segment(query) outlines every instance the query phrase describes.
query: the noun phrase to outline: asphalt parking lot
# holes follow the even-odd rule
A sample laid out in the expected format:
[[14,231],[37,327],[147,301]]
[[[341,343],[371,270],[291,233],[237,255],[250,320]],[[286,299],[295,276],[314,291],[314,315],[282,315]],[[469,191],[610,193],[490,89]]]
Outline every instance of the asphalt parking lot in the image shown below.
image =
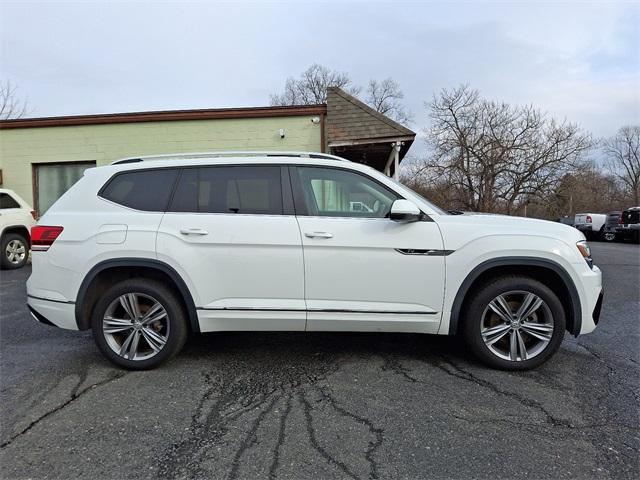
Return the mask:
[[25,281],[31,268],[1,273],[0,314],[1,419],[0,460],[2,478],[225,478],[229,479],[384,478],[638,478],[640,439],[640,250],[636,244],[592,244],[594,260],[605,274],[605,299],[601,321],[596,332],[578,339],[567,336],[557,356],[536,371],[513,373],[489,370],[477,364],[455,339],[415,335],[358,334],[240,333],[209,334],[191,338],[182,354],[162,368],[147,372],[126,372],[112,367],[99,353],[88,332],[69,332],[35,323],[26,311]]

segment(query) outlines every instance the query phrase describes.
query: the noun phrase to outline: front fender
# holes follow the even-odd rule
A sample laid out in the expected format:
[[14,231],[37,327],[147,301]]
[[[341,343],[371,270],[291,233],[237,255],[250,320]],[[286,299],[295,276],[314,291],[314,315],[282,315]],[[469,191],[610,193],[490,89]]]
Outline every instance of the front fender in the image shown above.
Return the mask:
[[447,283],[443,305],[443,316],[439,333],[444,334],[456,334],[464,299],[476,279],[485,272],[496,267],[522,267],[525,274],[527,266],[547,268],[558,275],[569,293],[570,301],[569,309],[573,316],[573,327],[570,332],[576,335],[581,331],[582,313],[582,300],[586,295],[580,277],[580,271],[590,269],[575,247],[573,249],[563,241],[542,236],[497,235],[484,237],[466,243],[446,258]]

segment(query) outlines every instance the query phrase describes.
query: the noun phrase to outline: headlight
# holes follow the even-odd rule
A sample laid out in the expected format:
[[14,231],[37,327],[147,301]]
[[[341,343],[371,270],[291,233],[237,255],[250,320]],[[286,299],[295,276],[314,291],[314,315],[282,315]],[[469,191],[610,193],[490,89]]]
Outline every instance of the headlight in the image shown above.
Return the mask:
[[591,256],[591,252],[587,242],[583,240],[576,243],[576,245],[579,251],[591,269],[592,267],[593,269],[593,262]]

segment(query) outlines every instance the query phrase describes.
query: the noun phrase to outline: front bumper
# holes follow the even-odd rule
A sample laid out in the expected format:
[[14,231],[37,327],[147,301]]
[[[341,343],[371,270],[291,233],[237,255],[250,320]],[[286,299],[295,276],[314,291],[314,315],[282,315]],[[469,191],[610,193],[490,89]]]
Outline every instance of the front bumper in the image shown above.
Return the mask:
[[597,325],[599,321],[600,317],[603,299],[603,291],[601,291],[593,311],[592,317],[595,324]]
[[640,232],[640,224],[630,224],[628,225],[620,226],[616,227],[616,234],[617,234],[622,237],[631,236]]
[[602,304],[603,293],[602,284],[602,274],[600,269],[595,265],[592,270],[586,272],[581,275],[581,290],[580,294],[581,310],[581,326],[579,334],[585,334],[590,333],[595,330],[597,324],[600,318],[600,312]]
[[28,296],[27,303],[28,307],[33,318],[39,322],[70,330],[78,330],[75,318],[75,303],[67,302],[54,301],[32,296]]

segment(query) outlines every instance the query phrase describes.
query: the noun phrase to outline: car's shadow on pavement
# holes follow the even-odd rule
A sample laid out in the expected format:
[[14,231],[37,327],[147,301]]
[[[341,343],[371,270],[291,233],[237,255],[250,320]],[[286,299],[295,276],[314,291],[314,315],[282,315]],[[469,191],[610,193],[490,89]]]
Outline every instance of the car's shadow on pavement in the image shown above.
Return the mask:
[[326,360],[348,358],[392,357],[398,360],[417,360],[430,363],[439,359],[456,362],[476,362],[475,358],[467,351],[461,339],[454,337],[422,334],[382,333],[362,333],[320,332],[315,333],[295,332],[221,332],[195,335],[191,336],[182,352],[176,357],[176,361],[187,360],[191,358],[201,360],[223,356],[227,358],[234,357],[241,359],[260,357],[267,362],[269,358],[279,363],[300,362],[321,356]]

